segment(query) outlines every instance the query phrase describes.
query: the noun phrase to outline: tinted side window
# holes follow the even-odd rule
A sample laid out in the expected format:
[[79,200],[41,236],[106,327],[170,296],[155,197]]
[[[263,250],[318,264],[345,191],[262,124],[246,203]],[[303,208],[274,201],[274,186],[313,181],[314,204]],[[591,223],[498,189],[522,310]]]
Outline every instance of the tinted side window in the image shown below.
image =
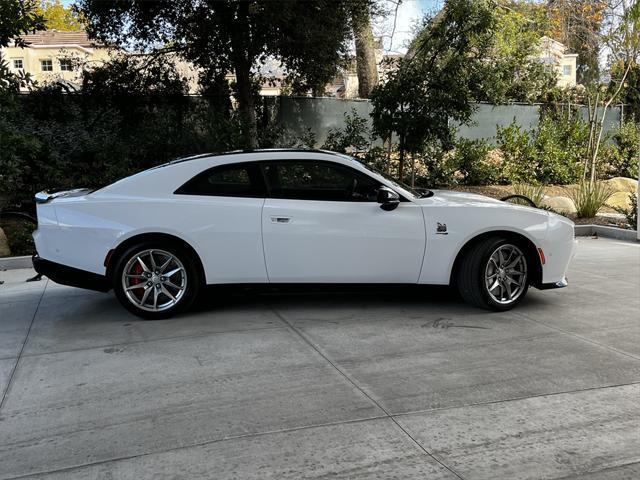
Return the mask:
[[375,201],[380,183],[373,179],[353,169],[337,164],[320,161],[283,161],[281,162],[268,162],[264,163],[265,176],[269,185],[271,196],[278,198],[309,200],[342,201]]
[[205,171],[197,175],[177,190],[176,194],[215,196],[252,197],[265,197],[265,191],[264,183],[261,174],[257,165],[252,163],[241,163],[219,166]]

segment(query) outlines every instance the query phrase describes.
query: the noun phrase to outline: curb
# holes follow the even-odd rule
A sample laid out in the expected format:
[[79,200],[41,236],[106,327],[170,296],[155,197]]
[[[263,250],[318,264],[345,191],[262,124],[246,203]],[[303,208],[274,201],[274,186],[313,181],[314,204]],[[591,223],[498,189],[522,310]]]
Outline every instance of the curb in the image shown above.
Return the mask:
[[32,260],[32,256],[19,256],[17,257],[10,257],[0,258],[0,271],[5,270],[32,268],[33,267]]
[[598,225],[575,225],[575,236],[593,236],[593,235],[602,237],[634,242],[638,242],[637,233],[635,230],[631,230],[614,227]]

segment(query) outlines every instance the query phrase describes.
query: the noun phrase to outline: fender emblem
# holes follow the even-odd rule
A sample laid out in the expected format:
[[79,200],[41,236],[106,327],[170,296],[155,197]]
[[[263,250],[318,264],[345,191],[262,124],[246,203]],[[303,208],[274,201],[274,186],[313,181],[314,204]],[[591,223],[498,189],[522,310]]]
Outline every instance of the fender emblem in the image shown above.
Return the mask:
[[447,229],[447,225],[444,223],[437,222],[437,226],[436,233],[445,235],[448,234]]

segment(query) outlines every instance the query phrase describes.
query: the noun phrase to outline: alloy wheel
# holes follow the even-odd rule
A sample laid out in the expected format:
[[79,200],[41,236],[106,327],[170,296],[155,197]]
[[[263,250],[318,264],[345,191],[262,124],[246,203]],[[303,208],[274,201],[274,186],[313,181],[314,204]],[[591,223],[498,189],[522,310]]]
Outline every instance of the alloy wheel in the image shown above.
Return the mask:
[[122,286],[127,299],[138,308],[152,312],[160,312],[168,309],[176,305],[185,293],[187,285],[187,275],[184,265],[176,256],[166,251],[158,249],[148,249],[136,253],[126,264],[122,273]]
[[521,296],[527,285],[527,264],[525,256],[519,248],[511,244],[505,244],[496,248],[490,256],[485,269],[485,286],[490,297],[496,302],[503,305],[507,305],[515,301]]

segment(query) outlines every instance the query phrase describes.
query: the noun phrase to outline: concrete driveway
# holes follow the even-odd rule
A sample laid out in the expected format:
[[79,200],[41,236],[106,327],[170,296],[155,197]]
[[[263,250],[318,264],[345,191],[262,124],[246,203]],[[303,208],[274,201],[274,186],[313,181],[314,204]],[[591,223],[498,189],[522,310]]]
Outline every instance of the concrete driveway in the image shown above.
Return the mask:
[[532,291],[520,307],[510,313],[489,313],[467,306],[442,289],[272,295],[212,291],[218,297],[194,312],[169,321],[143,322],[125,312],[110,294],[86,292],[46,282],[24,283],[32,270],[0,271],[0,371],[0,479],[26,477],[65,479],[289,479],[312,478],[485,479],[573,478],[602,479],[640,479],[640,244],[583,238],[570,273],[570,288],[556,291]]

